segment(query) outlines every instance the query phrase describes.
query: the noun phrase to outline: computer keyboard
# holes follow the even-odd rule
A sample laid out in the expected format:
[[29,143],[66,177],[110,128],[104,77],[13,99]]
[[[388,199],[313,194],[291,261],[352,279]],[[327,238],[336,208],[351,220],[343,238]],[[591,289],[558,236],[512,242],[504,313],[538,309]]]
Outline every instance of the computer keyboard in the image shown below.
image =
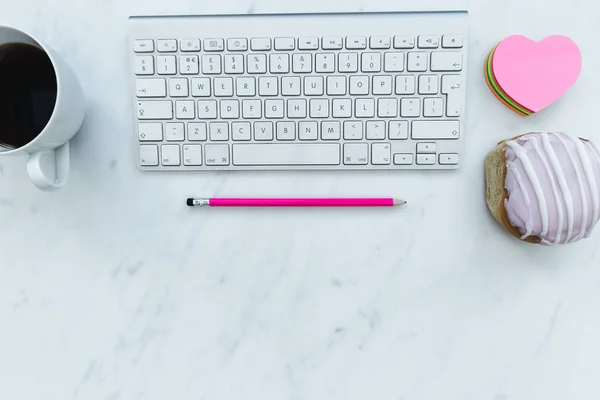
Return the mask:
[[377,13],[230,15],[171,17],[131,17],[130,22],[131,88],[134,104],[134,126],[138,167],[143,170],[355,169],[453,169],[459,166],[463,147],[468,29],[467,12]]

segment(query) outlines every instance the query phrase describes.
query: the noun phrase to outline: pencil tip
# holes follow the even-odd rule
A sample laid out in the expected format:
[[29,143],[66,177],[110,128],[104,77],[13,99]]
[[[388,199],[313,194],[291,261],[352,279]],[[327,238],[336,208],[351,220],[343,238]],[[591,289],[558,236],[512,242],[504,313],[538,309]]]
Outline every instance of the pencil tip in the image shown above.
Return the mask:
[[403,205],[407,203],[405,200],[398,199],[394,199],[394,203],[393,201],[394,206],[399,205]]

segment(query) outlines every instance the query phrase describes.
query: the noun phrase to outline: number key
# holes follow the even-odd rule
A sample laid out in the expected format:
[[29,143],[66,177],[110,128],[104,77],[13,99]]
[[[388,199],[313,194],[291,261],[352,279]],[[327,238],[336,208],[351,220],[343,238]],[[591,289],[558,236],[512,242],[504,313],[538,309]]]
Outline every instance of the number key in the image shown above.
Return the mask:
[[210,54],[208,55],[202,55],[202,73],[206,75],[215,74],[221,74],[221,56],[217,54]]
[[331,53],[320,53],[315,55],[316,64],[315,71],[321,73],[329,73],[335,71],[335,54]]
[[339,72],[358,72],[358,53],[339,53],[338,58],[338,66]]
[[293,54],[292,61],[292,68],[294,73],[308,73],[312,72],[312,54],[308,53],[299,53]]
[[198,55],[187,55],[179,57],[179,66],[180,74],[185,75],[198,74],[199,72],[198,59]]
[[380,72],[381,68],[381,53],[363,53],[361,59],[361,68],[362,72]]

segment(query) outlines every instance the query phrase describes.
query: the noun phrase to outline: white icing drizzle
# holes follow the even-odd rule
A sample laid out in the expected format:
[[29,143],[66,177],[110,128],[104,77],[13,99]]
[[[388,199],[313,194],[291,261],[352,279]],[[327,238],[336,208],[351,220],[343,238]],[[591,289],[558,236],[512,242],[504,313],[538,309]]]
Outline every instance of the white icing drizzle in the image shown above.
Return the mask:
[[[526,232],[521,237],[521,239],[525,239],[531,235],[533,230],[533,224],[531,212],[531,201],[528,193],[524,185],[520,174],[513,162],[507,166],[512,172],[519,186],[528,210],[528,216],[527,220],[525,224],[526,228]],[[509,199],[505,199],[505,205],[508,200]]]
[[[557,244],[560,240],[562,231],[563,219],[563,212],[561,200],[561,196],[559,196],[558,190],[555,181],[553,172],[550,167],[540,147],[538,142],[538,138],[547,138],[547,133],[541,133],[538,135],[532,136],[531,142],[535,151],[543,165],[546,172],[551,185],[555,201],[557,206],[558,220],[558,227],[555,238],[556,238],[554,244]],[[548,233],[547,231],[542,231],[541,236],[543,240]],[[543,146],[546,143],[542,143]]]
[[564,240],[561,241],[563,228],[562,211],[562,207],[560,208],[559,217],[559,223],[557,231],[557,239],[555,240],[555,244],[567,242],[571,237],[573,229],[575,216],[574,215],[572,194],[567,182],[566,177],[551,143],[547,133],[543,133],[541,136],[542,143],[553,169],[554,175],[558,183],[562,193],[562,197],[566,211],[567,230],[567,234]]
[[[589,155],[582,141],[578,138],[571,138],[577,150],[583,165],[586,178],[591,192],[592,200],[592,221],[597,221],[600,205],[598,192],[598,188],[594,174],[594,172]],[[592,224],[591,223],[589,229],[585,229],[587,222],[587,217],[583,224],[585,232],[584,237],[588,237],[591,232],[591,228]]]
[[579,164],[576,160],[572,152],[567,143],[563,138],[564,137],[572,141],[571,137],[563,133],[557,133],[556,136],[563,145],[565,149],[574,168],[578,183],[578,186],[582,200],[582,225],[578,235],[572,238],[572,231],[567,235],[567,239],[564,241],[568,243],[576,241],[580,239],[585,229],[585,224],[587,220],[588,211],[587,198],[582,178],[582,172],[580,171]]
[[548,226],[548,210],[546,200],[541,185],[534,168],[527,154],[527,152],[516,140],[507,142],[506,143],[514,152],[516,156],[521,162],[525,172],[531,183],[538,202],[539,210],[542,223],[542,232],[547,232]]

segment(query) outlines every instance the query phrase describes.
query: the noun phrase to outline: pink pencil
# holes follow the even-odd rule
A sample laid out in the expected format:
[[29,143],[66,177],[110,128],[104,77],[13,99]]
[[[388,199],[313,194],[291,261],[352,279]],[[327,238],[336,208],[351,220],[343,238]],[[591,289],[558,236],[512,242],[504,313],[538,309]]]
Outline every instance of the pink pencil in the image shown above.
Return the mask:
[[199,206],[222,207],[391,207],[406,204],[406,201],[393,198],[187,198],[187,205],[191,207]]

